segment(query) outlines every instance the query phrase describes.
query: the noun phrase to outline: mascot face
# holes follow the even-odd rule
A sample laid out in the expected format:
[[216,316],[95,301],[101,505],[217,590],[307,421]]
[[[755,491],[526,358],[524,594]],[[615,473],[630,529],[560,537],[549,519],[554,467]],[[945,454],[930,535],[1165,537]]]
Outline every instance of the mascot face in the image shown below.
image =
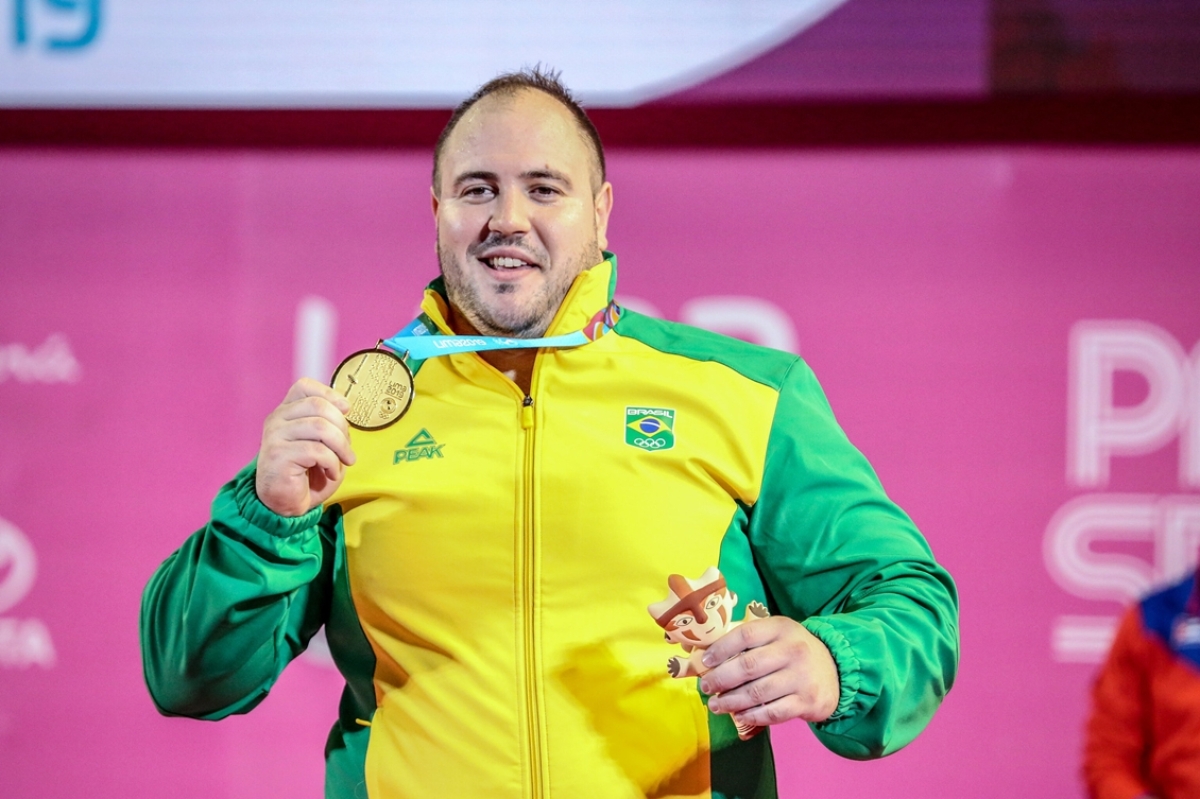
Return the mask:
[[696,611],[685,610],[672,617],[664,626],[666,640],[683,646],[688,649],[708,647],[726,632],[732,617],[732,610],[736,603],[736,596],[725,587],[721,587],[706,596]]

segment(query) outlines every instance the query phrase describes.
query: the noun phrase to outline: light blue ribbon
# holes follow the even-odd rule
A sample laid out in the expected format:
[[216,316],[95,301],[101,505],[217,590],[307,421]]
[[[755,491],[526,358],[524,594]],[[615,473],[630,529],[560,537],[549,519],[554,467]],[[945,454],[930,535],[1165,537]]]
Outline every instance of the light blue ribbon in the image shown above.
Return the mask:
[[[486,336],[434,335],[429,326],[421,317],[412,322],[392,337],[382,341],[382,345],[400,354],[410,361],[423,361],[427,359],[456,353],[525,348],[564,348],[580,346],[588,343],[592,340],[581,330],[558,336],[534,338],[517,338]],[[603,328],[606,333],[609,327],[606,323]]]

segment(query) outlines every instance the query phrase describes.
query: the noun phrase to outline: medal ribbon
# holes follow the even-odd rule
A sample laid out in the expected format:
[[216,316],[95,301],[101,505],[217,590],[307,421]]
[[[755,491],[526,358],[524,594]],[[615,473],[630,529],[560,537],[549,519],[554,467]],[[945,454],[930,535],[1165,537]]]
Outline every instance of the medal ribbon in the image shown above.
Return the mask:
[[464,352],[525,348],[569,348],[583,345],[595,340],[615,326],[621,312],[614,301],[596,314],[583,329],[564,335],[526,339],[488,336],[435,335],[428,324],[419,317],[392,337],[382,341],[382,345],[411,360],[422,361],[429,358]]

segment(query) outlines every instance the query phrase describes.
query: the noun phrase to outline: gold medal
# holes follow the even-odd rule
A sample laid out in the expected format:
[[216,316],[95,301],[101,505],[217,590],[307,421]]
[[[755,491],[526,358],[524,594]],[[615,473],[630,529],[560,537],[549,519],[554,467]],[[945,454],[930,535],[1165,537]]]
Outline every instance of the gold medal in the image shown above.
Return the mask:
[[345,418],[352,427],[365,430],[377,430],[388,426],[403,416],[411,404],[414,392],[412,372],[402,358],[391,351],[379,347],[353,353],[341,362],[334,372],[330,385],[347,398],[351,407]]

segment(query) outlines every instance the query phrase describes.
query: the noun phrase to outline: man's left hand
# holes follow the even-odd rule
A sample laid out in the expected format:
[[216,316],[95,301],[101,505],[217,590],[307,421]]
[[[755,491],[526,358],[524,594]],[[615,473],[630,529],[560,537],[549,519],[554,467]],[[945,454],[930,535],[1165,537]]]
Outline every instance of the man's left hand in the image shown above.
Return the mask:
[[782,615],[748,620],[720,638],[707,649],[702,660],[711,670],[702,677],[700,687],[710,698],[708,706],[715,713],[731,713],[738,724],[773,725],[798,717],[811,722],[825,721],[836,710],[840,695],[840,684],[836,665],[826,646],[798,622]]

